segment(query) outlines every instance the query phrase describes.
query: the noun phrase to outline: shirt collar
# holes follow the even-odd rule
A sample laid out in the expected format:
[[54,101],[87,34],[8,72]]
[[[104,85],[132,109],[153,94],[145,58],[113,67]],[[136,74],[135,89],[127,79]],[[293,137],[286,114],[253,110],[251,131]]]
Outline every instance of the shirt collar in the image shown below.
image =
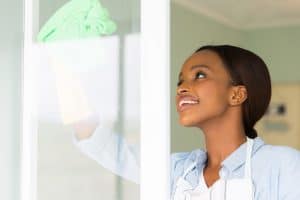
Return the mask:
[[[246,159],[247,147],[247,142],[245,142],[237,149],[233,152],[223,161],[221,165],[228,169],[231,173],[245,163]],[[253,142],[251,157],[257,152],[257,150],[265,144],[263,140],[261,138],[257,137],[256,137]]]
[[204,165],[207,159],[207,155],[205,151],[201,149],[197,149],[193,151],[192,151],[189,156],[184,163],[184,170],[186,170],[192,165],[193,165],[198,168],[200,166]]
[[[196,187],[198,183],[199,178],[199,172],[201,171],[205,164],[207,160],[207,152],[201,149],[197,149],[197,150],[192,151],[186,160],[185,160],[183,168],[184,172],[186,170],[192,165],[195,167],[187,174],[186,179],[190,183],[192,187]],[[244,143],[237,149],[232,153],[222,162],[222,166],[226,167],[230,172],[232,172],[238,168],[243,164],[244,164],[246,159],[247,143]],[[254,139],[252,151],[252,156],[256,153],[258,149],[264,145],[264,141],[261,138],[257,137]]]
[[[231,172],[238,168],[245,163],[246,158],[247,144],[248,143],[244,143],[233,152],[222,162],[222,166],[226,167]],[[187,158],[184,164],[184,168],[185,170],[193,163],[195,163],[195,167],[199,169],[203,167],[207,159],[207,154],[204,150],[200,149],[199,149],[192,151],[188,159]],[[252,155],[250,156],[253,156],[257,150],[265,144],[263,140],[259,137],[256,137],[253,142]]]

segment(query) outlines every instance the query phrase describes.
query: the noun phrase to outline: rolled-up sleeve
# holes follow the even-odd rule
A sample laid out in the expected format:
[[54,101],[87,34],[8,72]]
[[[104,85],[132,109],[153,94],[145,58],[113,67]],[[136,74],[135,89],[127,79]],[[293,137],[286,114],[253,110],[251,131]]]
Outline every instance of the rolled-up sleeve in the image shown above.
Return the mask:
[[129,145],[123,137],[119,134],[115,133],[110,129],[98,126],[94,132],[89,138],[82,140],[78,140],[75,134],[73,134],[73,142],[80,150],[82,152],[89,157],[94,160],[105,168],[109,170],[113,173],[118,175],[128,180],[138,184],[139,182],[139,173],[140,169],[139,156],[139,145]]

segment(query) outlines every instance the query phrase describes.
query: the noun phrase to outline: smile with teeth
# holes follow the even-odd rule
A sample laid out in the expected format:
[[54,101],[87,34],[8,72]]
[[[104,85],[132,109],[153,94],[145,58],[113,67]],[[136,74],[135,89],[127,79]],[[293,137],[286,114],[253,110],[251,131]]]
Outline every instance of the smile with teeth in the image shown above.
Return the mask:
[[197,104],[198,102],[198,101],[184,100],[182,100],[179,104],[180,108],[183,104]]
[[181,112],[182,110],[190,105],[198,104],[200,102],[193,100],[183,100],[179,102],[179,107]]

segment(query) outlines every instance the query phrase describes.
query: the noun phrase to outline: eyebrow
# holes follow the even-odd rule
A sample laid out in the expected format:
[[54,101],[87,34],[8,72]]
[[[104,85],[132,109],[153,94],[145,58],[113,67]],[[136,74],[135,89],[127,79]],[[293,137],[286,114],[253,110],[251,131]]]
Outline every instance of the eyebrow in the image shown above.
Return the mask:
[[[190,71],[192,71],[198,68],[204,68],[210,70],[210,67],[206,65],[202,64],[198,64],[200,65],[195,65],[190,68]],[[182,72],[181,71],[178,77],[180,78],[182,76]]]

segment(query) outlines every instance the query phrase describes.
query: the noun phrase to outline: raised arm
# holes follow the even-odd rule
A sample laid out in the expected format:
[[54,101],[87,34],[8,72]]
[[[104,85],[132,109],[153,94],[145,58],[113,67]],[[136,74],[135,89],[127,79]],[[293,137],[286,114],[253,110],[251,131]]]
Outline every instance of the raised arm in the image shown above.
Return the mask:
[[55,73],[59,107],[62,120],[65,125],[71,125],[73,132],[73,142],[84,154],[93,159],[107,169],[120,176],[137,183],[139,182],[139,151],[134,147],[128,145],[124,139],[119,134],[113,133],[112,129],[103,127],[100,125],[98,115],[93,110],[89,103],[86,93],[78,75],[71,70],[71,69],[57,63],[53,69]]
[[89,157],[94,160],[105,168],[118,175],[130,181],[132,181],[138,184],[139,182],[139,171],[140,165],[139,160],[139,149],[138,145],[128,145],[127,141],[119,134],[113,132],[112,129],[103,127],[93,120],[90,119],[90,121],[87,120],[76,123],[72,125],[74,131],[73,138],[74,143],[80,150],[82,152]]

